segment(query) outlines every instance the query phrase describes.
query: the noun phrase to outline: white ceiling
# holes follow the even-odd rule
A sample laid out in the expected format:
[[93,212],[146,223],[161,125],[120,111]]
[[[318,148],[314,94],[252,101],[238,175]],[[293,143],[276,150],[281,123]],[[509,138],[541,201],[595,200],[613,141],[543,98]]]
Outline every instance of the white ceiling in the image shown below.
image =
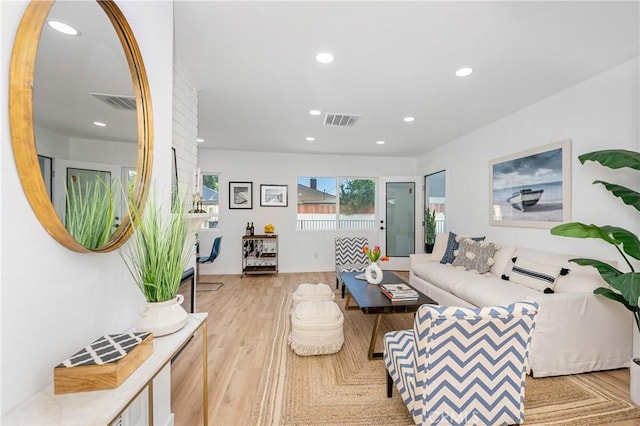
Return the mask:
[[[178,60],[199,92],[199,135],[206,140],[201,147],[223,149],[282,152],[414,156],[468,133],[639,55],[639,2],[440,2],[360,1],[356,2],[186,1],[175,1],[175,50]],[[356,126],[344,128],[322,126],[322,117],[309,116],[309,109],[362,115]],[[314,61],[319,51],[332,51],[336,60],[327,66]],[[454,77],[456,68],[470,66],[476,71],[468,78]],[[414,123],[403,123],[402,118],[409,115],[417,117]],[[305,141],[306,136],[316,137],[314,142]],[[377,140],[387,141],[384,145],[375,145]]]

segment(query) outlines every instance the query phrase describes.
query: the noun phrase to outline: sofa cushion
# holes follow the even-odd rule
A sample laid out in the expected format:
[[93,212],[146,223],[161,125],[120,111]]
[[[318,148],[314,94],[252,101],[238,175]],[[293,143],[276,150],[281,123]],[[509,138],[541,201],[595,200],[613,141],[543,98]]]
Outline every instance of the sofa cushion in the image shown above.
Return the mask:
[[489,277],[484,275],[473,274],[466,272],[474,278],[467,280],[464,284],[456,287],[456,296],[478,307],[509,304],[517,300],[534,300],[533,297],[547,296],[531,288],[495,277]]
[[448,264],[442,264],[438,262],[428,262],[423,264],[412,265],[412,271],[415,275],[433,285],[451,293],[456,294],[456,288],[460,285],[462,285],[472,277],[476,276],[478,274],[473,274],[462,269],[458,269]]
[[541,292],[548,288],[553,290],[557,279],[559,277],[562,266],[542,264],[525,259],[519,256],[515,262],[509,276],[510,281],[532,288]]
[[[446,264],[451,264],[455,259],[455,254],[454,252],[458,249],[459,243],[462,239],[469,238],[464,236],[460,236],[452,232],[449,232],[447,246],[444,254],[439,263]],[[484,237],[471,237],[472,240],[477,241],[482,241],[486,238]]]
[[445,253],[447,247],[448,241],[448,233],[437,233],[436,238],[432,252],[432,258],[437,261],[443,257]]
[[[500,247],[496,251],[494,255],[494,263],[490,269],[490,273],[500,278],[504,274],[508,274],[510,272],[512,263],[511,260],[514,256],[515,250],[516,252],[516,247],[512,245],[504,245],[500,244]],[[509,270],[507,272],[506,270],[508,266]]]
[[453,266],[463,266],[467,271],[483,274],[489,271],[494,262],[495,262],[493,257],[499,245],[498,244],[484,241],[475,241],[469,238],[460,241],[457,255],[453,262]]
[[[609,286],[600,275],[596,268],[588,266],[583,266],[573,263],[569,263],[570,272],[566,275],[561,275],[556,281],[554,291],[558,293],[573,292],[591,292],[596,288]],[[617,263],[616,261],[603,261],[616,267]]]
[[[534,262],[549,265],[558,266],[569,270],[568,275],[561,275],[556,281],[554,291],[559,293],[581,291],[591,292],[595,288],[608,285],[600,276],[596,269],[588,266],[581,266],[575,263],[569,261],[569,259],[583,257],[589,257],[567,254],[536,250],[524,247],[517,247],[515,255]],[[504,274],[510,275],[511,269],[513,262],[508,262]],[[616,260],[608,260],[600,259],[604,262],[616,267],[618,263]]]

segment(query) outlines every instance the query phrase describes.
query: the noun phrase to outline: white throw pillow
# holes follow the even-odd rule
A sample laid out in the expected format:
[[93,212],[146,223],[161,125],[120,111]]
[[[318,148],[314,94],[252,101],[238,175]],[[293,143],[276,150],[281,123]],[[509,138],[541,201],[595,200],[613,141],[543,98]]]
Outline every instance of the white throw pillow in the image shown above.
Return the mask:
[[556,281],[561,271],[561,266],[551,265],[544,265],[522,258],[518,256],[509,276],[510,281],[532,288],[541,292],[548,288],[553,290]]
[[447,247],[448,239],[448,233],[437,233],[436,238],[432,252],[432,260],[439,261],[443,257]]
[[515,250],[516,252],[516,247],[512,245],[501,245],[499,249],[495,252],[494,257],[494,264],[491,266],[490,271],[492,274],[498,277],[502,277],[502,275],[509,275],[511,268],[512,262],[511,260],[514,256]]

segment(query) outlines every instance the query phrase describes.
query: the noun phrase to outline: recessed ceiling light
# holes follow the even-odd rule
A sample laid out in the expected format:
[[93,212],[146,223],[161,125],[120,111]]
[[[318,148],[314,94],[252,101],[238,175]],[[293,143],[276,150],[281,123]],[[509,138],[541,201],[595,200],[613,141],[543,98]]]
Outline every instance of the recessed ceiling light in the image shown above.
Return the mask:
[[470,75],[473,73],[473,69],[468,67],[458,69],[455,73],[455,75],[459,77],[465,77]]
[[100,127],[106,127],[106,124],[102,122],[94,121],[93,124]]
[[327,52],[322,52],[316,55],[316,60],[321,63],[327,64],[333,62],[334,58],[332,54]]
[[403,120],[405,122],[411,122],[415,121],[415,117],[410,117],[410,116],[408,117],[404,117]]
[[309,114],[315,116],[321,115],[321,111],[319,110],[311,110],[310,109]]
[[67,24],[54,20],[48,20],[47,22],[49,26],[56,30],[57,31],[67,35],[71,35],[75,36],[80,34],[79,31]]
[[203,143],[204,141],[204,139],[200,138],[196,138],[196,141],[199,143]]
[[376,144],[381,145],[382,145],[386,142],[382,140],[378,140],[377,142],[376,140]]
[[315,138],[313,137],[306,137],[305,140],[308,141],[315,141]]

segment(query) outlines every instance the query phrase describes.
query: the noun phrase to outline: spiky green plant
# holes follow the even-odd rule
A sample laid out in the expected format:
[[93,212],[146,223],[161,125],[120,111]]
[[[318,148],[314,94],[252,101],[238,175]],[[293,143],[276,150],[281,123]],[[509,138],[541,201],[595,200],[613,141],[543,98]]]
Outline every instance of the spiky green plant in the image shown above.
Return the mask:
[[149,302],[162,302],[171,300],[176,297],[183,273],[193,252],[194,246],[187,243],[188,233],[188,222],[185,218],[185,210],[184,203],[177,198],[173,199],[171,212],[162,208],[156,201],[155,197],[151,196],[147,203],[144,214],[132,203],[129,212],[135,232],[128,244],[119,251],[128,269],[145,298]]
[[116,221],[116,214],[119,204],[119,197],[114,197],[118,183],[116,179],[110,184],[98,177],[95,183],[90,181],[82,183],[79,179],[70,183],[65,187],[66,195],[66,205],[65,226],[70,235],[81,245],[90,249],[99,249],[105,245],[117,228]]
[[[622,304],[633,313],[637,328],[640,330],[640,309],[638,302],[640,295],[640,272],[635,271],[633,265],[627,256],[640,260],[640,241],[637,235],[620,227],[589,225],[577,222],[559,225],[551,229],[551,234],[577,238],[595,238],[600,239],[614,246],[625,261],[630,271],[625,273],[606,263],[597,260],[581,258],[571,259],[575,263],[596,268],[603,279],[611,287],[598,287],[594,292]],[[606,167],[614,169],[625,168],[640,170],[640,153],[626,150],[603,150],[584,154],[578,157],[582,165],[587,161],[595,161]],[[626,204],[640,211],[640,194],[635,190],[616,184],[598,180],[592,182],[603,186],[612,194]]]
[[434,244],[436,237],[436,220],[435,218],[436,212],[435,208],[432,212],[428,207],[425,210],[425,244]]

